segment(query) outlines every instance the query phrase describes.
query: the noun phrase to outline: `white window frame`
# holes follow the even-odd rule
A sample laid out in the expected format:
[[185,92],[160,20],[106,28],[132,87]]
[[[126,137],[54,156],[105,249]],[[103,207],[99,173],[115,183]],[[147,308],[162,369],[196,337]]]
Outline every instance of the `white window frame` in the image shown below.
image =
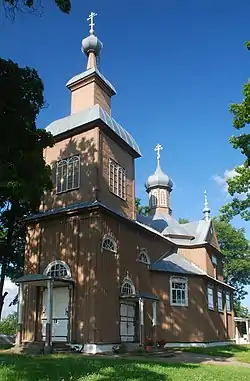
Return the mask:
[[[125,297],[132,296],[136,294],[135,287],[132,281],[129,277],[128,277],[124,278],[124,279],[121,284],[120,291],[121,296]],[[131,293],[123,293],[123,292],[124,287],[128,286],[129,286],[130,290],[131,288]]]
[[217,290],[217,307],[219,312],[223,312],[223,295],[222,290]]
[[150,261],[149,257],[147,253],[147,250],[144,248],[140,250],[139,257],[139,262],[140,262],[149,266],[150,265]]
[[226,292],[226,311],[230,313],[232,311],[231,302],[231,297],[229,292]]
[[[183,277],[180,277],[174,276],[170,278],[170,303],[172,306],[187,307],[188,305],[188,279]],[[176,291],[176,295],[179,290],[183,291],[183,289],[179,289],[174,287],[174,283],[183,283],[185,286],[184,290],[185,296],[186,297],[179,299],[183,301],[179,302],[175,302],[173,296],[173,292]]]
[[160,205],[165,206],[167,206],[167,194],[166,189],[162,189],[161,191],[160,189]]
[[57,162],[56,167],[56,194],[60,194],[69,191],[77,189],[80,187],[80,157],[79,155],[75,155],[64,159],[63,159]]
[[[49,274],[54,266],[62,266],[65,270],[67,274],[68,275],[61,277],[64,278],[71,278],[72,276],[70,268],[64,261],[58,260],[56,260],[52,262],[45,268],[44,273],[44,275],[50,276]],[[62,276],[58,276],[59,278]]]
[[[207,288],[207,297],[208,309],[210,310],[214,310],[214,288],[210,285],[208,285]],[[211,294],[210,292],[211,290]]]
[[109,162],[109,191],[114,194],[120,198],[124,200],[126,200],[126,181],[127,183],[126,176],[126,172],[125,168],[124,168],[112,159],[110,157]]
[[212,255],[211,260],[214,265],[217,265],[217,257],[214,255]]
[[[105,251],[109,251],[115,253],[117,253],[117,244],[113,237],[108,234],[104,235],[104,236],[102,240],[102,251],[105,250]],[[110,241],[112,243],[113,247],[113,249],[110,247],[104,247],[106,241]]]
[[151,191],[150,197],[150,201],[151,207],[157,207],[159,203],[158,196],[158,191],[159,190],[155,189]]

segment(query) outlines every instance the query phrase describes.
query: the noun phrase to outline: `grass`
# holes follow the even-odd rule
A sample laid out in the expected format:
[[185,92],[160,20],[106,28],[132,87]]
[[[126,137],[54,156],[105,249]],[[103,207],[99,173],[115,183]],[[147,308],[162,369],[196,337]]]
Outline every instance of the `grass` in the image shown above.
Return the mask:
[[0,381],[119,381],[139,381],[143,380],[148,381],[199,381],[203,380],[208,381],[250,381],[250,369],[224,366],[203,365],[181,364],[167,364],[150,362],[122,360],[123,359],[91,358],[87,358],[80,355],[59,355],[30,357],[22,355],[15,355],[5,352],[0,352]]
[[243,362],[250,363],[250,345],[230,345],[226,346],[221,346],[205,348],[198,348],[194,347],[190,348],[184,348],[183,351],[198,353],[209,355],[215,357],[215,356],[222,357],[232,357],[237,361]]

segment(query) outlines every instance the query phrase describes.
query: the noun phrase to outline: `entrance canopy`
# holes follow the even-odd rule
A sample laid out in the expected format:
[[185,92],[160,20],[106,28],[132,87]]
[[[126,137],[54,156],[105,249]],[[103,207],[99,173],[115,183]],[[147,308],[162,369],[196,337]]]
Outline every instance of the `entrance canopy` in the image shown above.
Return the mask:
[[139,293],[135,293],[127,295],[121,295],[120,298],[123,299],[136,300],[141,299],[145,299],[155,301],[159,301],[159,297],[151,293],[145,292],[137,292]]
[[44,274],[29,274],[21,277],[15,280],[15,284],[29,283],[30,285],[39,286],[43,287],[42,286],[46,287],[48,281],[51,281],[58,286],[62,286],[68,283],[72,283],[74,282],[72,278],[54,277],[49,276]]

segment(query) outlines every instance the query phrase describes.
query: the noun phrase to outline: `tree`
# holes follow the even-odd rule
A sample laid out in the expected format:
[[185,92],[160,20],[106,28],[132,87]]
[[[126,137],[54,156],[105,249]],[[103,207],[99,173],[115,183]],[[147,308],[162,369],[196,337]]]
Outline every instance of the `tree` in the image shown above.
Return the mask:
[[185,218],[179,218],[178,221],[179,224],[184,224],[189,223],[189,220]]
[[135,201],[135,207],[138,214],[146,216],[149,214],[149,206],[145,205],[141,205],[141,200],[140,198],[136,198]]
[[243,299],[246,294],[244,289],[246,285],[250,284],[250,247],[248,239],[245,236],[245,232],[243,228],[237,229],[228,222],[220,219],[221,218],[214,218],[213,221],[218,241],[222,254],[223,272],[226,283],[236,288],[235,297],[235,301],[239,301]]
[[41,197],[44,191],[51,189],[50,167],[46,165],[43,156],[43,148],[53,145],[53,136],[44,130],[36,128],[36,118],[44,104],[43,91],[43,84],[36,71],[27,67],[21,68],[13,62],[0,59],[0,121],[1,129],[0,152],[0,238],[0,262],[1,266],[0,283],[0,317],[4,301],[3,289],[5,277],[9,276],[13,277],[18,271],[22,270],[24,247],[25,229],[22,221],[25,216],[37,210],[39,206]]
[[[230,220],[234,216],[239,215],[246,220],[250,220],[250,133],[245,132],[237,136],[233,136],[230,138],[230,142],[235,149],[239,149],[242,154],[244,155],[245,159],[242,165],[235,167],[235,175],[233,178],[227,180],[229,193],[234,199],[226,205],[220,210],[226,220]],[[233,126],[237,131],[248,128],[249,130],[250,116],[250,80],[243,86],[243,100],[240,104],[235,103],[230,106],[230,110],[233,115]],[[246,46],[250,51],[250,42],[246,42]]]
[[[9,18],[14,19],[16,15],[17,12],[32,11],[34,12],[42,8],[42,4],[40,0],[3,0],[2,5],[5,11],[5,13]],[[57,7],[64,13],[69,14],[71,10],[71,0],[54,0],[54,3],[55,1]]]
[[0,334],[10,335],[14,335],[16,334],[17,324],[17,313],[15,312],[11,314],[10,314],[5,318],[0,321]]

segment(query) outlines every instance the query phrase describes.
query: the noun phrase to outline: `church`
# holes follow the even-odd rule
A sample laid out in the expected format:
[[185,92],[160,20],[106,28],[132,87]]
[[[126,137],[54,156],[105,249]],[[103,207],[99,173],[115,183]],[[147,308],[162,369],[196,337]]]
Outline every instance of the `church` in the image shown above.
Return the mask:
[[171,193],[174,183],[163,170],[163,165],[160,161],[161,145],[156,146],[156,171],[146,179],[145,190],[148,194],[149,216],[138,215],[135,205],[135,160],[141,157],[141,152],[138,144],[130,133],[111,116],[111,99],[116,93],[115,88],[99,70],[99,57],[103,45],[94,32],[94,18],[96,14],[92,12],[89,17],[90,27],[89,36],[82,40],[82,51],[88,60],[86,70],[70,79],[66,85],[71,93],[71,114],[52,123],[45,129],[54,135],[55,145],[44,150],[44,161],[51,166],[53,190],[44,195],[39,212],[26,218],[27,231],[24,275],[15,281],[19,286],[17,346],[38,343],[48,352],[58,345],[81,344],[85,353],[101,353],[111,351],[113,346],[122,343],[144,345],[150,340],[154,343],[160,342],[170,346],[219,342],[226,342],[234,338],[234,314],[232,304],[232,296],[234,289],[223,281],[222,256],[211,219],[206,192],[202,219],[180,225],[173,217],[171,207]]

